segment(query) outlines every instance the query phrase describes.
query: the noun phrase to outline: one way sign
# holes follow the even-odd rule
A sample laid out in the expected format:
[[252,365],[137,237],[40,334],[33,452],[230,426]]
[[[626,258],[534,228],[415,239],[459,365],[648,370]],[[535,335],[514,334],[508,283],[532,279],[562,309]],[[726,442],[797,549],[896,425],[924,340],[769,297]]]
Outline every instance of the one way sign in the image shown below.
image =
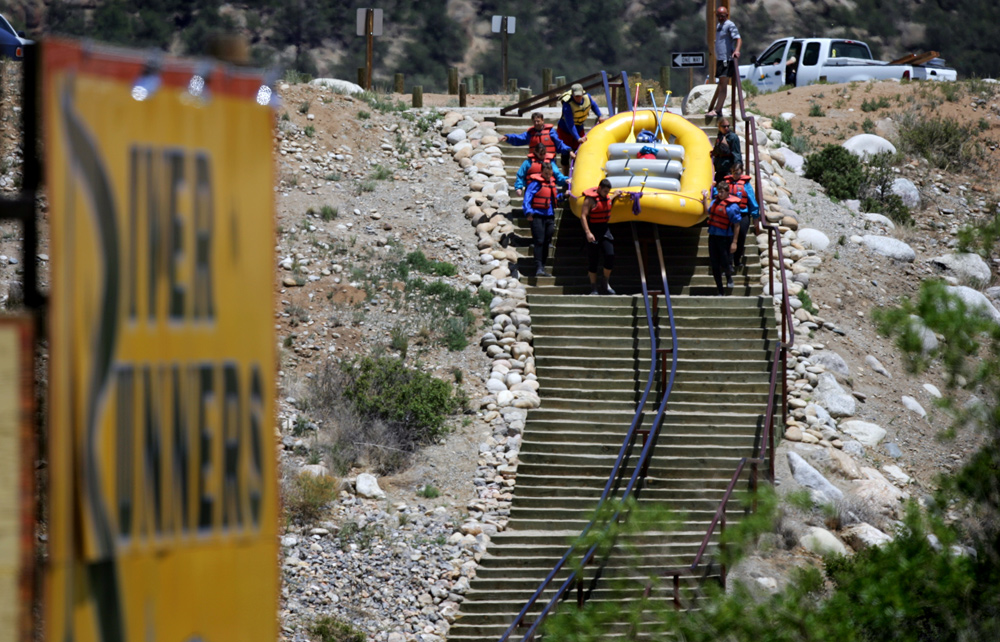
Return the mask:
[[671,52],[672,68],[680,68],[705,67],[705,52]]

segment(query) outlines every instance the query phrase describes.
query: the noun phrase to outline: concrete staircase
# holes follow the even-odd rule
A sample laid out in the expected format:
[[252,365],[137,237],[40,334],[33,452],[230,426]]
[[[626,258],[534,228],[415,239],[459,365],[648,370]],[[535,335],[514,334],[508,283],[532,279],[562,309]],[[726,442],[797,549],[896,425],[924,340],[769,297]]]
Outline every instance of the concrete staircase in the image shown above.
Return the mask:
[[[508,529],[494,538],[448,637],[451,641],[488,642],[499,638],[592,515],[629,426],[649,373],[650,345],[640,287],[638,268],[630,226],[615,229],[617,262],[611,281],[619,296],[582,296],[589,289],[582,251],[582,237],[576,216],[563,215],[548,268],[555,276],[530,280],[529,300],[542,407],[528,412]],[[691,564],[740,458],[751,455],[761,433],[767,401],[770,361],[777,338],[770,298],[761,294],[756,250],[739,278],[731,297],[703,296],[716,290],[709,274],[705,228],[684,229],[660,226],[677,330],[678,367],[675,383],[641,499],[684,515],[679,531],[638,533],[621,539],[591,599],[613,599],[610,579],[635,579],[634,592],[648,576]],[[646,272],[651,289],[659,289],[659,267],[652,244],[642,254],[654,257]],[[661,347],[670,348],[670,324],[661,301],[658,325]],[[644,413],[643,426],[649,428],[659,401],[658,381]],[[671,609],[671,595],[657,590],[652,597]],[[529,247],[525,249],[524,273],[533,274]],[[726,515],[732,522],[743,514],[735,506]],[[651,239],[650,228],[639,226],[640,238]],[[560,583],[554,582],[543,596],[551,596]],[[642,447],[641,440],[634,449],[633,463]],[[570,572],[564,568],[556,578],[564,579]],[[622,553],[626,542],[636,552]],[[547,598],[533,608],[539,612]]]

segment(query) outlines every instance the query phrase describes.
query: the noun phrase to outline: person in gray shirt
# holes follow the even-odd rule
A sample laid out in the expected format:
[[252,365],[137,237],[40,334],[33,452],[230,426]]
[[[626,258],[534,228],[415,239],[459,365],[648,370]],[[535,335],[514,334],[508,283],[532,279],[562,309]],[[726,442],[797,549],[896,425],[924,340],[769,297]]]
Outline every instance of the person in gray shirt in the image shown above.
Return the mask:
[[716,67],[715,74],[718,82],[717,87],[705,116],[711,118],[721,115],[724,109],[727,93],[729,78],[733,78],[738,82],[739,76],[737,71],[741,45],[742,42],[737,27],[729,18],[729,10],[721,5],[716,11],[717,22],[715,44]]

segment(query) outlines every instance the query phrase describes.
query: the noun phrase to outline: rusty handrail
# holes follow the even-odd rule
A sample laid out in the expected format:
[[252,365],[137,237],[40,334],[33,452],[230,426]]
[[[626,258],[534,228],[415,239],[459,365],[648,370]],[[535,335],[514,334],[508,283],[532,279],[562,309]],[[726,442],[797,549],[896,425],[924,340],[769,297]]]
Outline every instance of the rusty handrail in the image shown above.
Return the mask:
[[597,72],[552,89],[546,89],[522,101],[501,108],[500,115],[506,115],[516,110],[518,116],[522,115],[527,111],[550,103],[553,98],[571,89],[573,84],[581,84],[585,91],[602,87],[606,84],[616,85],[613,81],[609,83],[605,72]]

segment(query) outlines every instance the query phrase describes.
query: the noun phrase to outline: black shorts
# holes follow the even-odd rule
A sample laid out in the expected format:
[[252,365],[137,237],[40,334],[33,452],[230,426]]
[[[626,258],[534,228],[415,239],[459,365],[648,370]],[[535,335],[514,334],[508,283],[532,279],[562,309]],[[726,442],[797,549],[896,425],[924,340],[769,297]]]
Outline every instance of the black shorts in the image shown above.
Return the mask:
[[735,62],[732,59],[728,60],[718,60],[716,64],[715,78],[727,77],[731,78],[735,76],[734,72],[736,67]]

